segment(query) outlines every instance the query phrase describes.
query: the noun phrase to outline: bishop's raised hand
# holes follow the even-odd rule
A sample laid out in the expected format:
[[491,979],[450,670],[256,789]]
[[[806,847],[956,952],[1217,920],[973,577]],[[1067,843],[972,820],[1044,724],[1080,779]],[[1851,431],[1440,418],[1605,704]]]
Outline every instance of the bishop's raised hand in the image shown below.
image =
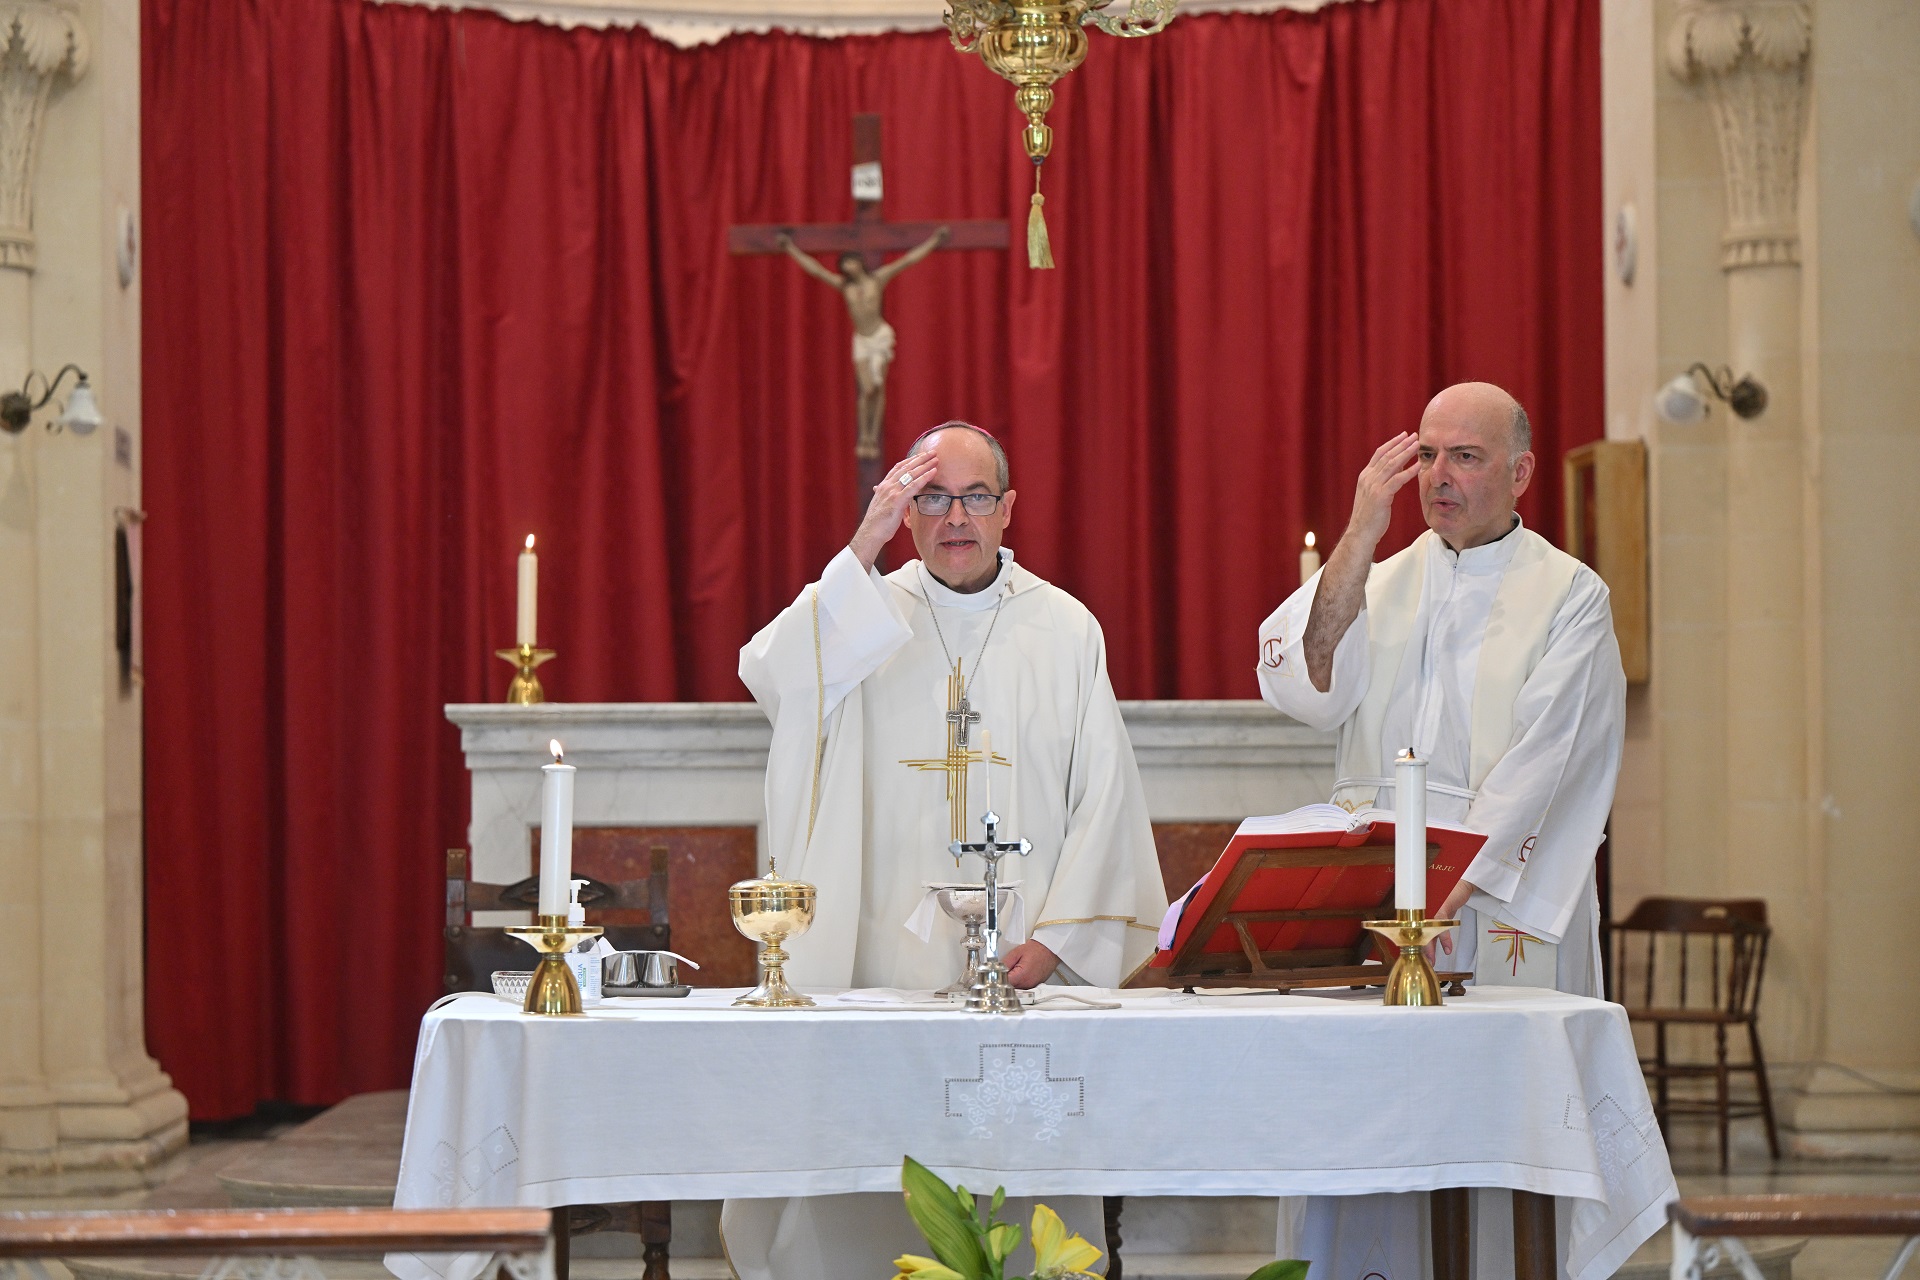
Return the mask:
[[937,476],[939,465],[937,457],[930,452],[908,457],[895,464],[874,488],[874,496],[864,517],[849,545],[864,567],[871,570],[888,542],[899,529],[913,500]]

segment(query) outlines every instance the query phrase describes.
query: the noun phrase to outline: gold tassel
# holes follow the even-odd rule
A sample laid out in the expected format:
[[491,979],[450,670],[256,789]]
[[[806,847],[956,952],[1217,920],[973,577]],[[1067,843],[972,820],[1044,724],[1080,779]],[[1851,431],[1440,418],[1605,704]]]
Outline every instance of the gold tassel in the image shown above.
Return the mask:
[[1049,236],[1044,214],[1044,198],[1039,191],[1040,170],[1036,163],[1035,173],[1036,177],[1035,190],[1031,198],[1027,235],[1027,247],[1030,269],[1054,269],[1055,265],[1050,246]]

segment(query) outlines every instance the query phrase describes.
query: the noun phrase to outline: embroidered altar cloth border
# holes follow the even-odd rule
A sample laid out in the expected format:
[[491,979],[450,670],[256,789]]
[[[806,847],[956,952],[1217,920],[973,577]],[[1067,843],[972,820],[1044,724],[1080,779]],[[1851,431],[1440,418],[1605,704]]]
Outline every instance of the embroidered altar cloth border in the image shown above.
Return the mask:
[[[995,1018],[944,1008],[823,1003],[807,1011],[732,1010],[732,991],[697,991],[684,1000],[614,1000],[573,1019],[539,1019],[490,994],[457,997],[422,1021],[395,1207],[559,1206],[564,1204],[899,1191],[900,1158],[909,1153],[952,1181],[1018,1195],[1336,1195],[1480,1186],[1518,1188],[1576,1200],[1566,1250],[1572,1280],[1602,1280],[1664,1223],[1665,1205],[1678,1196],[1622,1008],[1602,1001],[1511,987],[1477,989],[1437,1010],[1384,1009],[1371,991],[1360,998],[1080,991],[1122,1004],[1116,1011],[1066,1005]],[[473,1280],[485,1258],[395,1255],[387,1263],[402,1280]]]

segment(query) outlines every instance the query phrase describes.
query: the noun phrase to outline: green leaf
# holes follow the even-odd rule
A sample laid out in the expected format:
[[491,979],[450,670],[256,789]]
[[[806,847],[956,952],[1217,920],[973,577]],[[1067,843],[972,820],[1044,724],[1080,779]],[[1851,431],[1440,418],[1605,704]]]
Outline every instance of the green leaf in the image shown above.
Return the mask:
[[1309,1269],[1309,1262],[1300,1260],[1277,1260],[1258,1269],[1249,1276],[1246,1280],[1305,1280]]
[[908,1156],[903,1163],[902,1184],[907,1210],[939,1260],[968,1280],[986,1280],[988,1264],[978,1233],[967,1215],[963,1214],[954,1190],[924,1166]]

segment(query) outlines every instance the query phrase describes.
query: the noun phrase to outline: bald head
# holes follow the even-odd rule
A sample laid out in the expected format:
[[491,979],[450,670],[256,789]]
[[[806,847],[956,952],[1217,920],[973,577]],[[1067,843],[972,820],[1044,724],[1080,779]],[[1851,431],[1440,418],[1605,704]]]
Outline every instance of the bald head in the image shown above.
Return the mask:
[[1530,426],[1523,408],[1508,392],[1490,383],[1470,382],[1449,387],[1432,398],[1423,414],[1419,430],[1420,493],[1427,524],[1457,551],[1497,540],[1511,530],[1516,502],[1529,485],[1534,469]]
[[1508,392],[1495,384],[1483,382],[1465,382],[1448,387],[1434,396],[1427,406],[1423,419],[1439,414],[1457,420],[1470,419],[1491,435],[1500,426],[1507,431],[1509,456],[1516,456],[1531,449],[1531,433],[1530,422],[1521,404]]

